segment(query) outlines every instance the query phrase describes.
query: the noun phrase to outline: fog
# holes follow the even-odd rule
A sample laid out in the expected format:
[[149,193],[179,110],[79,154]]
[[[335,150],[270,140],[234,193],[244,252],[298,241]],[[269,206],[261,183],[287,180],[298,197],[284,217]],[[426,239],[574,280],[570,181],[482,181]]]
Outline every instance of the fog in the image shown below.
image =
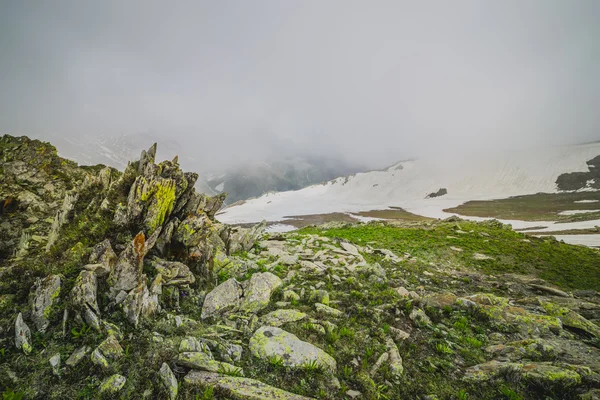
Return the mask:
[[299,1],[68,1],[0,0],[0,132],[49,139],[147,133],[178,142],[184,155],[192,155],[208,166],[234,164],[244,158],[262,159],[284,154],[331,155],[379,168],[400,159],[438,152],[495,151],[499,149],[584,142],[600,139],[600,2],[596,0],[404,1],[303,0]]

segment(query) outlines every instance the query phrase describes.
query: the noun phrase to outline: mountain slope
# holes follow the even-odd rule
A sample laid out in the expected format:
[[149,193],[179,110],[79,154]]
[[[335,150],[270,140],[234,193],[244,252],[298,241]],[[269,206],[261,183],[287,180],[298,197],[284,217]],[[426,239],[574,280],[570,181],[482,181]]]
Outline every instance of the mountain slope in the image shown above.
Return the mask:
[[[219,216],[220,220],[229,223],[253,222],[262,220],[277,221],[291,215],[304,215],[337,212],[351,212],[398,207],[417,214],[432,217],[448,217],[442,210],[453,207],[470,200],[504,198],[509,196],[543,192],[551,193],[557,191],[556,181],[559,176],[568,172],[589,171],[586,162],[600,154],[600,143],[558,147],[550,147],[499,154],[472,154],[466,157],[458,157],[450,154],[399,163],[383,171],[374,171],[337,179],[322,185],[315,185],[301,190],[266,195],[227,209]],[[448,193],[439,197],[425,198],[430,194],[438,192],[442,187]]]

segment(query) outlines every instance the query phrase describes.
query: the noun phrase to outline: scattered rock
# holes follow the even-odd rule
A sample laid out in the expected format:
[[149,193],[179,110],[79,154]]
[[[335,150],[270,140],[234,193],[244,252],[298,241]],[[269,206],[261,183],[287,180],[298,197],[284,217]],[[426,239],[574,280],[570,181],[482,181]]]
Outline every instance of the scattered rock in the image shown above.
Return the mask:
[[218,286],[209,293],[206,297],[202,309],[201,318],[204,319],[224,314],[225,312],[230,311],[238,307],[239,300],[243,294],[242,287],[233,277]]
[[36,281],[35,292],[33,300],[33,308],[31,317],[38,331],[45,332],[49,324],[49,320],[53,306],[56,302],[60,294],[61,284],[61,278],[57,275],[50,275],[44,279]]
[[315,303],[315,307],[318,313],[324,315],[333,317],[338,318],[343,316],[345,314],[341,311],[333,308],[323,304],[319,303]]
[[235,400],[309,400],[310,398],[294,394],[265,384],[255,379],[227,376],[209,372],[199,371],[191,371],[185,376],[184,380],[187,385],[202,387],[215,387],[228,398]]
[[61,358],[60,353],[57,353],[49,359],[49,364],[51,365],[53,372],[53,374],[58,376],[60,373],[60,368]]
[[249,347],[253,355],[263,360],[267,361],[275,357],[279,357],[283,360],[283,364],[290,367],[301,368],[307,364],[314,363],[328,371],[335,372],[337,368],[336,362],[331,356],[312,344],[300,340],[296,336],[277,327],[263,326],[256,331],[250,340]]
[[163,363],[159,371],[159,376],[165,389],[167,392],[170,400],[174,400],[177,398],[178,390],[178,383],[176,378],[171,369],[167,363]]
[[88,346],[82,346],[74,351],[66,361],[65,364],[70,367],[74,367],[78,365],[92,349]]
[[123,375],[116,374],[109,377],[102,382],[99,389],[99,393],[104,394],[114,394],[120,391],[124,386],[126,382],[126,379]]
[[269,272],[262,273],[254,273],[251,278],[243,283],[243,298],[241,299],[239,308],[243,311],[250,312],[256,312],[268,306],[271,295],[282,283],[281,279]]
[[529,286],[533,289],[538,291],[547,293],[554,296],[565,297],[569,297],[571,296],[567,293],[559,289],[537,284],[530,284]]
[[241,370],[230,364],[214,360],[211,356],[203,352],[184,352],[179,355],[177,359],[177,364],[190,368],[213,372],[217,372]]
[[17,349],[21,349],[26,354],[30,354],[32,350],[31,339],[31,333],[29,328],[23,320],[22,314],[20,312],[16,318],[15,325],[15,345]]
[[287,323],[301,320],[305,318],[306,314],[296,310],[288,309],[281,309],[272,312],[266,315],[261,318],[261,323],[270,326],[279,327]]

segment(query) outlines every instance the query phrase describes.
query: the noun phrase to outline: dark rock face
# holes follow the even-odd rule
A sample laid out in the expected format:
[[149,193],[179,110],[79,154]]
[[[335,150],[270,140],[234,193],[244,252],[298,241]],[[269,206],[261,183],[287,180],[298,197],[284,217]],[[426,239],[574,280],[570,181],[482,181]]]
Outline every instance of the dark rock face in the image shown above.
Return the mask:
[[446,188],[440,188],[437,192],[433,192],[427,195],[425,198],[434,198],[443,196],[447,194],[448,192]]
[[571,191],[583,189],[587,187],[590,187],[594,189],[600,189],[600,155],[586,162],[588,166],[588,172],[574,172],[561,174],[556,180],[556,184],[559,190],[564,191]]

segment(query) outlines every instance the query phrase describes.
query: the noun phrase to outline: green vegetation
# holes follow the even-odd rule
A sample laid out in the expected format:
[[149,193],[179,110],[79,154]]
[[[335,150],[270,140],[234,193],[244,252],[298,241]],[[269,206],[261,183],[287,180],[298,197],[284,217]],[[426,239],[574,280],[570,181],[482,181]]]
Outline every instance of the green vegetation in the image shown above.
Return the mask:
[[[450,213],[454,213],[466,216],[484,217],[511,220],[538,221],[551,221],[570,222],[600,219],[600,191],[592,192],[562,193],[541,193],[529,195],[511,197],[503,199],[492,200],[470,201],[456,207],[443,210]],[[567,216],[558,215],[559,212],[570,210],[598,210],[598,212],[593,212]],[[599,200],[599,202],[591,203],[575,203],[582,200]]]
[[[430,264],[453,268],[462,268],[467,267],[490,274],[507,273],[533,274],[561,287],[576,289],[595,289],[600,287],[600,254],[597,250],[565,244],[550,238],[537,238],[513,231],[497,222],[478,223],[466,221],[435,223],[429,226],[397,227],[378,224],[370,224],[353,227],[320,231],[315,228],[306,228],[300,232],[307,233],[318,233],[324,236],[342,238],[358,244],[376,243],[380,246],[400,254],[407,253],[424,260]],[[484,259],[476,259],[475,254],[482,254],[490,258]],[[457,248],[463,251],[453,251],[451,247]]]

